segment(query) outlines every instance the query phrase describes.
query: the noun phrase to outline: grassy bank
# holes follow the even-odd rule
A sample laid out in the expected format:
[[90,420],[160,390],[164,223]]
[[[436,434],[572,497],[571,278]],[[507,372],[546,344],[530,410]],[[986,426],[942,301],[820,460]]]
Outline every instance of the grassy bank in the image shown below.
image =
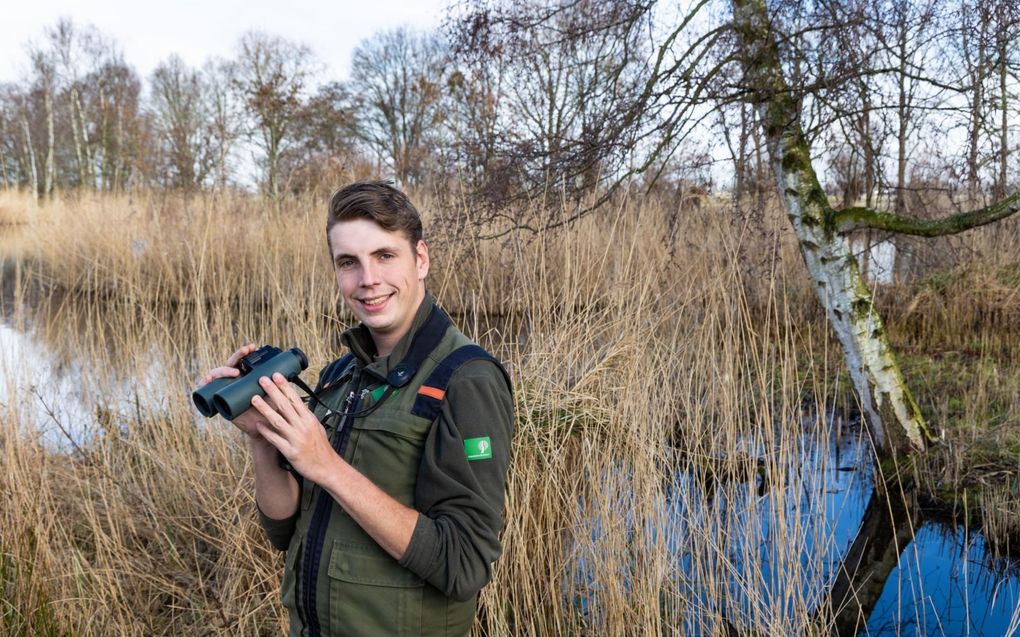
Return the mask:
[[[824,555],[803,556],[802,546],[825,547],[830,540],[791,512],[800,493],[816,489],[798,470],[805,421],[809,437],[827,438],[833,406],[849,404],[838,351],[833,347],[782,215],[773,209],[742,216],[721,205],[681,212],[681,234],[668,241],[669,202],[626,198],[566,229],[541,235],[521,231],[484,241],[435,219],[436,203],[419,192],[433,259],[430,288],[465,330],[505,360],[515,382],[518,424],[509,483],[503,556],[482,596],[477,635],[638,635],[737,630],[757,634],[824,633],[830,618],[817,612]],[[91,435],[60,455],[47,450],[38,433],[61,419],[60,413],[40,415],[35,394],[14,387],[18,363],[1,371],[11,389],[0,413],[5,482],[0,538],[1,633],[27,635],[276,634],[284,619],[276,597],[282,558],[270,549],[254,523],[250,468],[239,436],[224,421],[197,424],[187,397],[194,380],[244,340],[303,347],[316,369],[336,356],[336,333],[351,320],[339,305],[324,245],[321,197],[268,202],[244,195],[69,197],[41,207],[7,192],[0,211],[27,220],[3,236],[5,313],[53,352],[59,365],[80,363],[83,392],[96,398]],[[953,288],[933,288],[922,278],[878,294],[894,340],[920,372],[908,379],[927,413],[945,430],[947,443],[932,460],[943,488],[969,466],[967,440],[1017,436],[1019,350],[1008,305],[982,299],[957,308]],[[751,478],[760,472],[776,512],[770,522],[777,564],[773,574],[735,566],[755,562],[756,546],[732,541],[762,531],[733,510],[754,512],[764,506]],[[972,324],[987,326],[973,360],[964,356],[956,369],[936,354],[973,340]],[[1013,225],[966,238],[966,248],[979,255]],[[1008,308],[998,323],[982,314],[994,304]],[[1008,499],[989,495],[988,509],[1016,506]],[[455,204],[444,213],[471,218],[467,204]],[[941,302],[954,312],[941,323],[932,311]],[[973,272],[1009,263],[971,261]],[[947,373],[940,379],[930,373],[936,359]],[[958,382],[958,405],[944,392]],[[675,483],[676,475],[695,475],[694,483]],[[1000,533],[1016,522],[1003,515]]]

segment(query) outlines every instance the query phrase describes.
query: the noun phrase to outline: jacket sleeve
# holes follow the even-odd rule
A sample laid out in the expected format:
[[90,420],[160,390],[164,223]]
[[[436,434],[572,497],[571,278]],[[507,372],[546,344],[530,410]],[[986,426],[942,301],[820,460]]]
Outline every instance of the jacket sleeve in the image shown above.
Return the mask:
[[[416,507],[420,513],[408,547],[399,563],[449,596],[462,601],[470,599],[490,580],[492,563],[501,553],[499,537],[503,524],[502,515],[514,420],[512,396],[503,375],[491,362],[479,360],[467,363],[453,375],[438,417],[427,437],[419,470],[416,491]],[[492,457],[467,461],[464,440],[488,437]]]
[[282,551],[287,550],[292,536],[296,527],[296,523],[299,513],[297,512],[289,518],[283,519],[276,519],[268,517],[261,509],[256,502],[259,522],[271,544],[275,548]]

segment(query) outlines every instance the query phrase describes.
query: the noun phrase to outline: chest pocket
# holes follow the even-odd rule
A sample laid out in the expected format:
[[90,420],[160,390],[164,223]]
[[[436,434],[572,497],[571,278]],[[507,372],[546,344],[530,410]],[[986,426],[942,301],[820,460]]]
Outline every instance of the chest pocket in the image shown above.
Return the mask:
[[365,418],[356,418],[353,424],[354,429],[351,442],[353,449],[351,460],[353,466],[388,494],[407,506],[413,507],[417,475],[424,447],[432,422],[422,417],[411,415],[403,400],[383,406],[378,411]]

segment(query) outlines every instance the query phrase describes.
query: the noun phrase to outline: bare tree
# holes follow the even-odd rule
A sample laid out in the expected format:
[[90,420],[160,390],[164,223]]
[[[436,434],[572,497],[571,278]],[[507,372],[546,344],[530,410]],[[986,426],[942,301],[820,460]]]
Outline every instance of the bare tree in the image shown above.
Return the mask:
[[243,134],[243,125],[244,105],[237,97],[233,82],[236,65],[228,61],[213,59],[204,64],[202,71],[207,92],[208,123],[212,137],[211,144],[215,152],[213,175],[213,182],[217,188],[224,189],[233,177],[232,162],[237,143]]
[[446,49],[441,39],[435,33],[417,33],[405,28],[379,33],[361,43],[353,53],[350,86],[350,90],[357,101],[355,131],[384,165],[389,165],[399,181],[410,184],[421,183],[427,175],[430,155],[438,139],[443,116],[440,101],[446,56]]
[[217,157],[214,139],[214,119],[207,87],[203,77],[198,71],[188,68],[178,56],[173,55],[155,69],[150,80],[153,119],[161,150],[162,164],[165,168],[161,181],[172,187],[187,189],[196,189],[203,186],[215,166]]
[[1009,188],[1008,170],[1010,154],[1011,111],[1017,113],[1018,92],[1016,84],[1020,79],[1020,58],[1015,44],[1020,36],[1020,2],[1016,0],[997,0],[994,4],[996,28],[995,33],[995,60],[994,65],[998,81],[997,94],[994,103],[999,115],[998,132],[998,169],[993,189],[993,197],[1002,198],[1007,195]]
[[34,197],[38,198],[39,192],[38,166],[29,119],[30,110],[28,96],[24,94],[16,95],[17,105],[17,119],[21,136],[20,142],[21,150],[21,171]]
[[504,97],[503,85],[506,63],[502,58],[489,58],[481,51],[465,51],[451,51],[450,70],[446,77],[441,107],[446,113],[444,124],[444,149],[448,154],[443,167],[476,190],[492,184],[492,177],[501,170],[498,164],[498,149],[501,132],[499,127],[501,103]]
[[53,193],[56,180],[56,173],[55,154],[56,150],[54,100],[54,95],[57,89],[55,65],[49,53],[37,47],[30,47],[29,52],[33,68],[35,90],[41,93],[43,102],[46,134],[45,156],[43,172],[42,194],[49,196]]
[[251,121],[249,136],[261,153],[263,187],[267,193],[276,196],[280,193],[279,164],[281,156],[291,141],[291,130],[301,106],[307,84],[313,71],[312,53],[307,46],[261,32],[250,32],[241,37],[234,73],[234,84],[247,108]]
[[453,33],[459,58],[476,71],[488,63],[490,77],[499,77],[498,107],[478,145],[493,144],[501,163],[516,174],[529,194],[591,191],[597,185],[615,179],[626,167],[638,139],[636,120],[656,119],[661,94],[652,95],[645,81],[649,68],[650,45],[647,35],[650,23],[650,4],[645,2],[577,0],[565,3],[528,2],[482,7],[454,26]]
[[73,157],[74,167],[68,170],[74,177],[67,173],[62,180],[65,185],[77,185],[93,187],[98,186],[96,158],[98,154],[97,143],[98,130],[101,126],[95,114],[90,108],[96,101],[88,96],[98,88],[90,84],[90,79],[96,78],[114,51],[114,44],[93,28],[79,28],[67,19],[59,19],[55,26],[46,32],[50,50],[56,63],[61,86],[61,104],[74,153]]
[[295,117],[293,133],[294,143],[281,159],[281,173],[283,181],[291,191],[312,190],[316,188],[332,190],[340,182],[356,171],[354,167],[362,161],[354,131],[354,101],[345,84],[336,81],[322,85],[306,102]]
[[94,160],[96,164],[98,187],[108,190],[121,190],[131,184],[142,152],[141,142],[143,135],[144,124],[140,110],[141,82],[134,70],[123,61],[119,54],[114,54],[103,66],[84,78],[89,89],[85,94],[85,100],[94,116],[93,128],[95,144]]

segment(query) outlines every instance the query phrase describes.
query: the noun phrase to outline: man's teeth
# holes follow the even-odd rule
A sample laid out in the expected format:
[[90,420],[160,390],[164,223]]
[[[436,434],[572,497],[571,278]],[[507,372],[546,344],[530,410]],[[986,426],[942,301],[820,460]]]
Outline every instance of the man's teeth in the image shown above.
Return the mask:
[[366,299],[362,301],[365,305],[371,306],[378,305],[385,301],[387,297],[380,297],[373,299]]

